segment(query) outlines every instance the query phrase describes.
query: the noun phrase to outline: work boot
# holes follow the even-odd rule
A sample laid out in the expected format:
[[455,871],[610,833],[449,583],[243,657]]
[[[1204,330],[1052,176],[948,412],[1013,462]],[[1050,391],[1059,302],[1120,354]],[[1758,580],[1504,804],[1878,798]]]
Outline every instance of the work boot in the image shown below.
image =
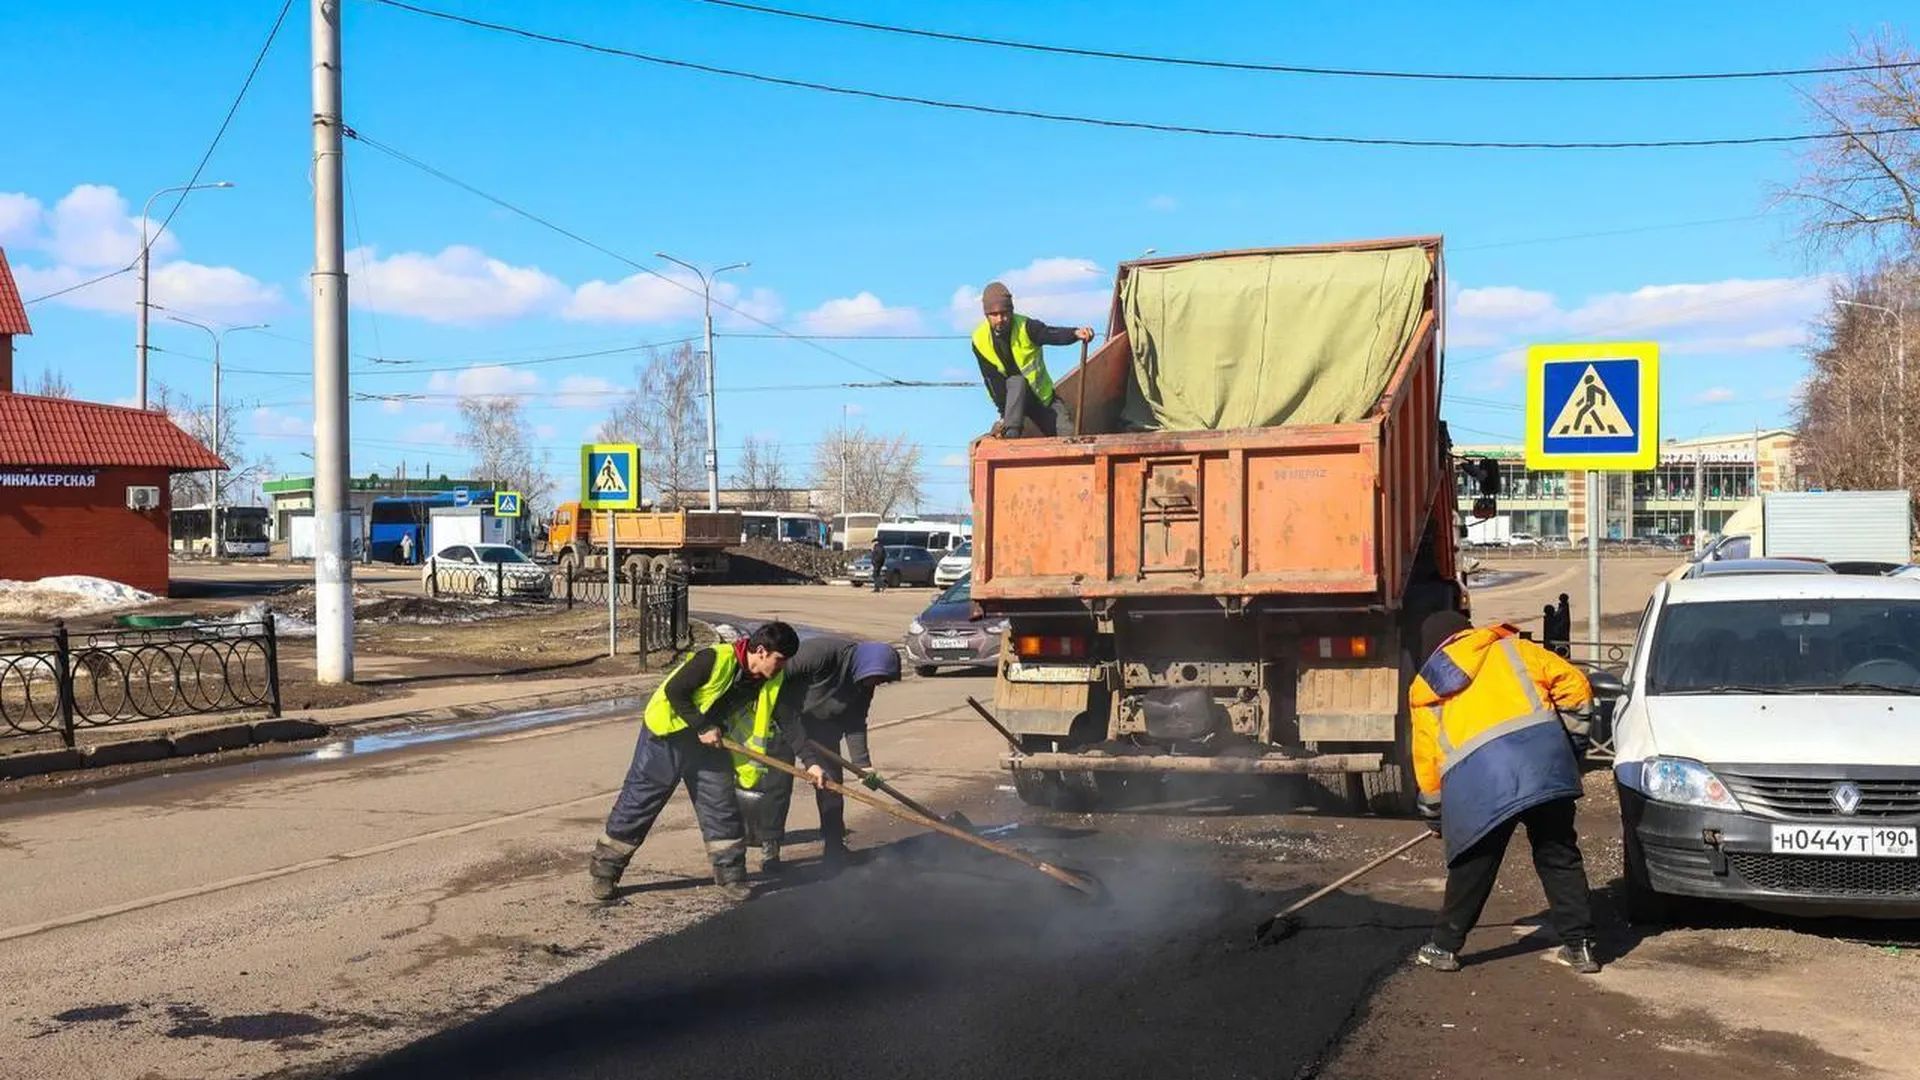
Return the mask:
[[771,874],[777,874],[785,871],[785,865],[781,853],[782,843],[778,841],[767,841],[762,845],[761,872]]
[[1415,957],[1416,962],[1437,971],[1450,973],[1459,971],[1462,967],[1457,954],[1432,943],[1428,943],[1421,946]]
[[721,893],[730,901],[741,902],[750,899],[754,894],[754,888],[745,880],[746,874],[744,859],[741,862],[715,866],[714,871],[715,883]]
[[591,894],[595,900],[604,903],[613,900],[617,894],[617,885],[638,846],[603,836],[596,844],[590,860]]
[[1597,960],[1593,941],[1581,941],[1576,943],[1562,946],[1549,953],[1548,957],[1552,962],[1566,966],[1581,974],[1598,974],[1602,968]]

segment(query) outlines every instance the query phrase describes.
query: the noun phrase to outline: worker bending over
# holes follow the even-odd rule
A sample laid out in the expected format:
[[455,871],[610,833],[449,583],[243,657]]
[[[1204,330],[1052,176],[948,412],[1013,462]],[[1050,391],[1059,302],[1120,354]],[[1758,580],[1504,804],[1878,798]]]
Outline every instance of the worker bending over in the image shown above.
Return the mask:
[[985,318],[972,335],[973,353],[992,400],[1002,414],[995,433],[1008,438],[1021,437],[1025,420],[1031,420],[1045,437],[1075,434],[1075,420],[1057,397],[1042,355],[1042,346],[1070,344],[1075,341],[1092,341],[1092,328],[1053,328],[1033,318],[1015,314],[1010,289],[998,281],[987,284],[981,299]]
[[1525,824],[1535,867],[1549,904],[1551,922],[1562,943],[1550,958],[1583,973],[1598,973],[1589,889],[1575,827],[1576,800],[1582,793],[1581,770],[1557,710],[1582,707],[1593,698],[1589,682],[1580,670],[1559,656],[1524,639],[1508,624],[1476,629],[1458,612],[1444,611],[1429,616],[1421,626],[1424,665],[1412,685],[1413,751],[1421,812],[1445,839],[1448,875],[1442,911],[1430,942],[1417,951],[1417,962],[1440,971],[1458,971],[1458,955],[1491,894],[1506,848],[1518,824]]
[[[744,639],[698,649],[679,664],[655,690],[647,705],[632,762],[589,864],[593,897],[604,902],[614,898],[620,877],[678,785],[687,787],[718,887],[729,899],[746,900],[753,892],[745,880],[745,832],[734,789],[758,763],[720,747],[723,734],[756,749],[771,748],[780,733],[773,716],[783,685],[783,669],[799,647],[796,632],[782,621],[764,623]],[[822,775],[817,758],[798,736],[787,739],[791,749],[816,778]]]
[[[891,644],[822,636],[804,641],[787,665],[779,726],[805,730],[802,739],[816,742],[863,769],[871,769],[867,724],[875,687],[901,679],[901,661]],[[836,870],[848,860],[844,797],[816,782],[816,799],[823,845],[823,865]],[[769,798],[768,821],[779,821],[782,831],[791,796],[791,784],[783,795]],[[826,779],[839,783],[845,779],[839,764],[824,758],[818,761]]]

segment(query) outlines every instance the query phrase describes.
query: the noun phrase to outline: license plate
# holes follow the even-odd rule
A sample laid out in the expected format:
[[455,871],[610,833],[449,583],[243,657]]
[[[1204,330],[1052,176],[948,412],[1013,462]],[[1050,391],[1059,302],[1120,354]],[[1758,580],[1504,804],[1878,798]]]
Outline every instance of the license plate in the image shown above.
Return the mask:
[[929,638],[929,648],[936,650],[948,651],[957,650],[967,650],[968,646],[964,639],[956,636],[934,636]]
[[1848,857],[1891,858],[1914,858],[1920,849],[1917,845],[1916,829],[1912,827],[1838,827],[1775,825],[1771,827],[1772,853],[1777,854]]

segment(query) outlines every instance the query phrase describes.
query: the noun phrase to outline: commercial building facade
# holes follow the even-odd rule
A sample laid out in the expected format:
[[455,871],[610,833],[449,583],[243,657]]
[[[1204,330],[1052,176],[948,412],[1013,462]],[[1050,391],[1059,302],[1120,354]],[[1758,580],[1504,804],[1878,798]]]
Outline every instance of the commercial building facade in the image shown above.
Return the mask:
[[[1672,441],[1662,444],[1659,467],[1644,473],[1602,473],[1601,536],[1610,539],[1711,536],[1747,501],[1763,493],[1801,489],[1793,459],[1796,436],[1789,428]],[[1492,459],[1498,463],[1502,483],[1496,520],[1505,519],[1500,532],[1525,533],[1545,540],[1582,538],[1587,535],[1587,475],[1583,472],[1527,469],[1523,447],[1503,445],[1455,446],[1457,456]],[[1464,517],[1471,509],[1478,490],[1468,478],[1456,476],[1459,505]]]

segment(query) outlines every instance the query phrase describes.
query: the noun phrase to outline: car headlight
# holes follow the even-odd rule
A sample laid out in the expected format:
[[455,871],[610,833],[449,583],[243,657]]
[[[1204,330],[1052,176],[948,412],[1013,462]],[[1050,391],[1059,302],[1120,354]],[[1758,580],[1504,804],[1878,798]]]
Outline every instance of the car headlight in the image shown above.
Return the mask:
[[908,629],[911,634],[921,634],[925,632],[925,627],[919,620],[914,620],[910,622]]
[[1712,809],[1739,812],[1741,807],[1720,779],[1709,769],[1700,763],[1681,759],[1654,758],[1641,763],[1641,789],[1648,798],[1663,802]]

